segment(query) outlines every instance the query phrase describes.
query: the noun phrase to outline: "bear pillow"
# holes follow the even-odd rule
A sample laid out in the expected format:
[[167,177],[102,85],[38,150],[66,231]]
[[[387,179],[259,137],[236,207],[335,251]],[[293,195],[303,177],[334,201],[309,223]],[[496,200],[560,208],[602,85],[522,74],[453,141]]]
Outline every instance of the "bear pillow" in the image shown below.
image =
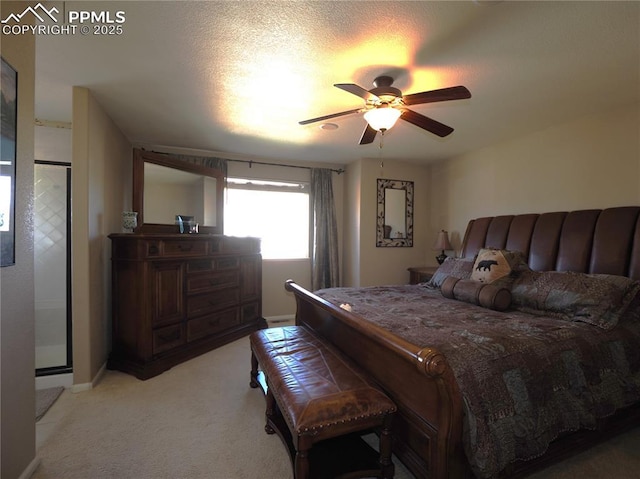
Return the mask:
[[472,280],[487,284],[495,283],[499,284],[508,285],[513,279],[514,273],[525,270],[530,270],[524,258],[523,254],[518,251],[513,251],[494,249],[481,249],[476,258],[471,276]]

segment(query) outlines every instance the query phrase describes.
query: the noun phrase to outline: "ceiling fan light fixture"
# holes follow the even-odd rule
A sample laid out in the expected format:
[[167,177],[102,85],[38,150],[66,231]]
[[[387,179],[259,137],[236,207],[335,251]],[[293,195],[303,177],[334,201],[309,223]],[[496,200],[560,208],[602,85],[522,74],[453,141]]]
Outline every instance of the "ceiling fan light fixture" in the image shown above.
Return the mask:
[[[389,76],[379,76],[374,81],[375,88],[368,90],[358,85],[351,83],[344,83],[334,84],[335,87],[361,98],[365,103],[364,107],[330,114],[298,122],[301,125],[320,122],[348,115],[364,113],[364,117],[367,125],[358,144],[363,145],[372,143],[379,132],[383,135],[385,131],[393,127],[401,115],[404,122],[412,124],[441,138],[446,137],[455,130],[451,127],[414,111],[406,106],[472,98],[471,94],[467,88],[461,85],[405,95],[398,89],[392,86],[393,78]],[[321,128],[328,129],[324,124]]]
[[378,131],[386,131],[393,127],[401,114],[400,110],[390,107],[387,105],[372,109],[368,111],[364,114],[364,118],[372,128]]

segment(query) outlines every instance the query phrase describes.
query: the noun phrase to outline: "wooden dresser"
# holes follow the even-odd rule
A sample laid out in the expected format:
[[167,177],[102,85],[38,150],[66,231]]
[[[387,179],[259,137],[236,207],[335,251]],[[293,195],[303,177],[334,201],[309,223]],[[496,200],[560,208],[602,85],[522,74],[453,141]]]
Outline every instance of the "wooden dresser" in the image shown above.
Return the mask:
[[112,350],[107,367],[132,374],[141,379],[151,378],[179,363],[265,327],[266,323],[261,314],[261,260],[259,239],[200,234],[114,234],[109,236],[112,242],[112,315],[113,319]]

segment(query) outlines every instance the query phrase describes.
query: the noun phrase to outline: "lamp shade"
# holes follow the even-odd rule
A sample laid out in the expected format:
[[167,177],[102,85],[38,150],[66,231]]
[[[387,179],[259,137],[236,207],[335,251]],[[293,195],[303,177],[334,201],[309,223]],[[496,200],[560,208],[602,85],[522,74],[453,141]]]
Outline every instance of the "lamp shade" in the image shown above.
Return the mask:
[[450,243],[448,236],[448,232],[442,229],[438,234],[435,242],[433,246],[433,250],[452,250],[453,248]]
[[385,131],[393,127],[395,123],[401,114],[401,111],[388,106],[382,105],[382,106],[368,111],[364,114],[364,118],[372,128],[378,131]]

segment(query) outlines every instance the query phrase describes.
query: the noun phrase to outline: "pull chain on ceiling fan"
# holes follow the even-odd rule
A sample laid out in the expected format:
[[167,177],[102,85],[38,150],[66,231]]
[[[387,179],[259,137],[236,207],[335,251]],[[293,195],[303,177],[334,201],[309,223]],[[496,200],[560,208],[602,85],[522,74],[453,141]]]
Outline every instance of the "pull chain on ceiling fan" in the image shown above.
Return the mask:
[[452,133],[454,129],[437,121],[407,108],[405,106],[470,98],[471,94],[465,86],[457,86],[405,95],[398,89],[392,86],[393,78],[386,76],[378,76],[373,83],[375,88],[367,90],[353,83],[334,84],[334,86],[364,99],[365,103],[364,107],[331,114],[299,122],[300,126],[308,124],[357,113],[364,113],[367,124],[360,140],[360,144],[368,144],[373,142],[378,131],[384,132],[393,126],[399,118],[434,134],[440,137],[445,137]]

